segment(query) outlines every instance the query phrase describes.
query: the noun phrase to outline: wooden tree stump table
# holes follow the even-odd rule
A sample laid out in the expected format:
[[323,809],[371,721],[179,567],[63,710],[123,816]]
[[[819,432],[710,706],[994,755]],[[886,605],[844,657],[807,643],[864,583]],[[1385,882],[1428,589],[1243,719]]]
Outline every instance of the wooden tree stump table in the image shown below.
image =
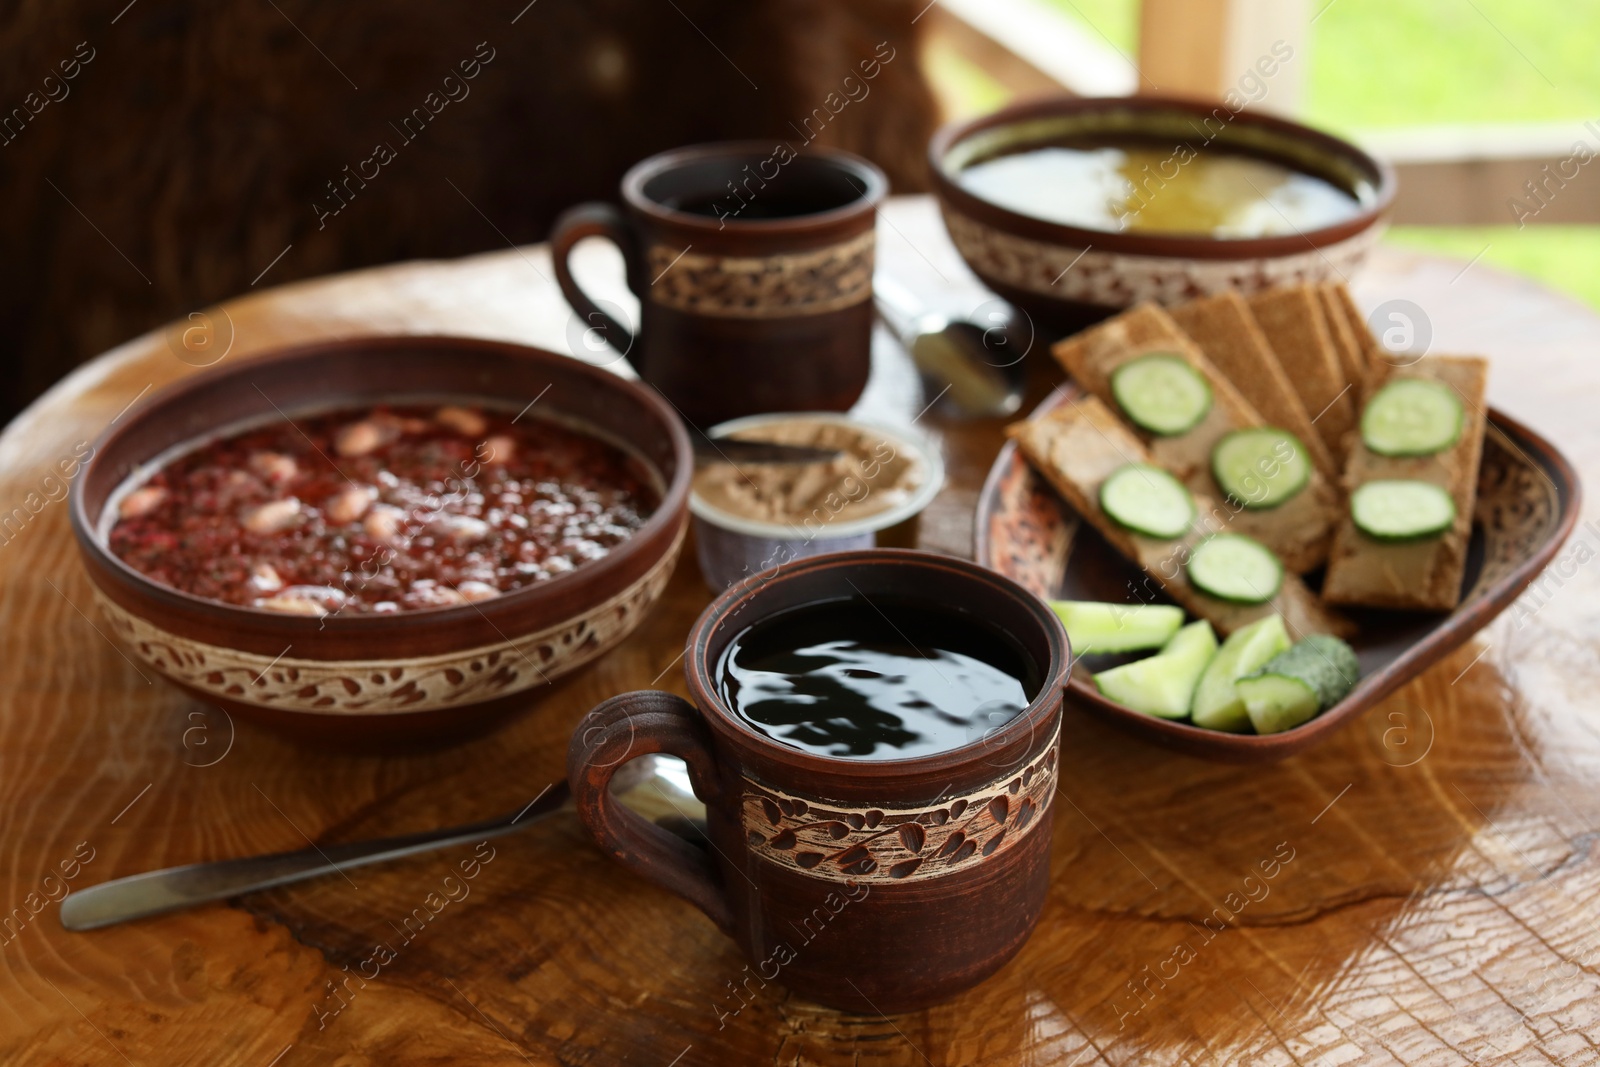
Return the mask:
[[[50,472],[142,396],[222,352],[232,361],[287,342],[367,332],[462,333],[584,350],[541,246],[446,262],[404,264],[248,294],[203,316],[133,341],[77,370],[14,422],[0,439],[0,516],[24,509],[0,536],[0,1062],[10,1065],[605,1064],[690,1067],[706,1064],[1385,1063],[1600,1063],[1600,607],[1600,526],[1583,523],[1550,572],[1485,633],[1319,749],[1276,766],[1243,768],[1202,763],[1145,746],[1069,709],[1064,729],[1052,893],[1036,936],[1000,974],[951,1004],[904,1017],[850,1016],[804,1003],[772,984],[741,997],[745,962],[699,913],[610,864],[564,815],[494,843],[467,896],[405,930],[403,924],[471,849],[435,854],[91,934],[65,933],[49,895],[157,867],[400,833],[513,810],[561,775],[569,730],[602,697],[651,684],[681,692],[681,641],[709,597],[687,552],[663,601],[621,648],[538,696],[530,713],[488,738],[422,755],[378,757],[312,751],[226,719],[136,667],[105,638]],[[1490,354],[1492,402],[1558,442],[1592,484],[1600,484],[1600,317],[1568,299],[1489,269],[1384,249],[1354,285],[1365,307],[1399,299],[1431,326],[1431,349]],[[863,411],[927,429],[943,442],[950,482],[920,526],[924,548],[970,554],[975,494],[1001,440],[1001,421],[957,422],[928,410],[902,354],[883,338]],[[895,200],[882,214],[880,268],[957,312],[978,310],[986,298],[956,257],[926,199]],[[1040,344],[1028,357],[1036,397],[1060,377]],[[347,980],[380,944],[392,949],[375,978]],[[592,249],[586,266],[620,284],[615,265]]]

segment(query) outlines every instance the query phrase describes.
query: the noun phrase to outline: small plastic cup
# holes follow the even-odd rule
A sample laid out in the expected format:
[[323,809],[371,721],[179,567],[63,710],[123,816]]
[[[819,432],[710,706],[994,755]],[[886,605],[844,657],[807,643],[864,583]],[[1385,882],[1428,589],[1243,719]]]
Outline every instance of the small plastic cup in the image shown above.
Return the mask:
[[911,431],[893,428],[831,412],[791,412],[754,415],[722,423],[708,431],[712,440],[748,428],[799,421],[842,425],[888,441],[897,451],[916,457],[922,477],[906,500],[890,508],[855,519],[834,519],[824,505],[801,522],[789,523],[762,521],[735,515],[708,503],[693,491],[689,502],[700,570],[710,590],[718,593],[751,575],[797,559],[826,553],[875,547],[878,543],[908,543],[915,538],[896,528],[913,521],[942,488],[945,475],[943,461],[936,449]]

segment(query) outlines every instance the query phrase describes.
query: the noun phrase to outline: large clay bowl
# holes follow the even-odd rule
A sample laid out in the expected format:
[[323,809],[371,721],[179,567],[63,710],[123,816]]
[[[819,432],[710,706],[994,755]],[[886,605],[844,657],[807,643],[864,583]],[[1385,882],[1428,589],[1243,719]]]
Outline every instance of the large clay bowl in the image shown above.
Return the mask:
[[[683,542],[692,459],[686,432],[670,408],[651,390],[566,356],[504,342],[442,337],[369,337],[317,343],[268,354],[195,375],[159,393],[121,419],[97,444],[87,472],[72,488],[71,518],[84,562],[111,632],[132,656],[198,698],[230,712],[306,738],[376,746],[466,736],[534,703],[549,683],[603,654],[632,630],[665,587]],[[392,400],[434,402],[448,398],[518,408],[538,397],[539,414],[572,420],[634,451],[657,476],[663,501],[642,529],[608,554],[557,578],[475,604],[375,615],[337,614],[324,618],[297,617],[205,599],[154,582],[110,554],[96,531],[107,499],[132,470],[175,446],[240,422],[282,412]]]
[[[1018,104],[978,119],[941,128],[930,143],[930,171],[946,226],[958,251],[982,281],[1043,324],[1069,332],[1143,300],[1172,304],[1231,289],[1247,293],[1289,284],[1340,280],[1358,266],[1380,234],[1397,186],[1391,169],[1353,145],[1299,124],[1249,111],[1232,112],[1226,103],[1151,96],[1107,98],[1051,98]],[[1143,141],[1179,152],[1180,146],[1197,153],[1220,150],[1257,156],[1321,177],[1357,196],[1360,212],[1335,225],[1278,236],[1242,239],[1093,230],[1049,222],[1003,208],[971,193],[960,185],[959,172],[972,163],[1023,149],[1097,138]]]

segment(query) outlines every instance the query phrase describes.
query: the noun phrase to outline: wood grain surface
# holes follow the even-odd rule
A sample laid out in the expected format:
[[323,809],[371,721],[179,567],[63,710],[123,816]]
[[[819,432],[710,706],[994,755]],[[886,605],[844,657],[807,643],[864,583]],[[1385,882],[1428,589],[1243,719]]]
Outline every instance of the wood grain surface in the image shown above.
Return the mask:
[[[684,693],[678,652],[708,595],[687,552],[662,603],[621,648],[539,696],[533,712],[491,737],[434,753],[374,758],[298,749],[191,701],[132,665],[102,634],[51,472],[147,390],[193,370],[196,352],[163,333],[137,339],[78,370],[0,436],[0,1050],[4,1065],[613,1064],[689,1067],[706,1064],[1600,1063],[1600,578],[1600,524],[1582,526],[1549,574],[1479,638],[1318,749],[1275,766],[1237,769],[1163,753],[1068,710],[1064,724],[1052,890],[1036,937],[1000,974],[953,1003],[909,1016],[840,1015],[753,980],[732,944],[693,909],[612,866],[563,815],[510,838],[95,933],[66,934],[54,903],[66,890],[157,867],[421,829],[516,809],[561,774],[568,732],[588,707],[617,692],[652,685]],[[1431,349],[1491,355],[1491,402],[1549,435],[1600,485],[1600,317],[1565,298],[1486,268],[1386,251],[1353,283],[1364,310],[1398,299],[1431,324]],[[249,294],[227,305],[234,361],[282,342],[363,332],[456,332],[569,348],[569,319],[537,246],[452,262],[405,264]],[[863,411],[928,429],[942,439],[951,481],[920,526],[925,548],[969,554],[972,501],[1001,438],[999,422],[956,423],[925,405],[900,354],[882,342]],[[882,213],[880,267],[953,312],[988,310],[924,199],[895,201]],[[617,262],[590,248],[580,268],[615,291]],[[1039,344],[1028,357],[1037,397],[1059,376]]]

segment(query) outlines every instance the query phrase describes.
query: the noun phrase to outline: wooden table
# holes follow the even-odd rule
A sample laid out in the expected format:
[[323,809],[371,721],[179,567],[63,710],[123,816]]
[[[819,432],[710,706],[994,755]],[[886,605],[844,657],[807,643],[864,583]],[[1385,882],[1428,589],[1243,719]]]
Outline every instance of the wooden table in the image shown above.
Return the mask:
[[[951,1005],[903,1017],[844,1016],[769,989],[721,1025],[744,961],[698,912],[609,865],[565,815],[498,843],[465,898],[435,916],[369,981],[347,979],[471,850],[431,855],[90,935],[64,933],[48,895],[151,868],[417,830],[514,809],[560,775],[570,726],[602,696],[651,684],[684,691],[676,659],[689,624],[710,598],[687,554],[664,601],[623,647],[541,696],[536,711],[491,737],[434,754],[377,759],[303,750],[208,710],[142,673],[103,636],[49,470],[147,391],[189,372],[200,357],[161,332],[137,339],[79,369],[15,421],[0,440],[0,512],[39,505],[0,547],[0,908],[0,1064],[634,1064],[657,1067],[709,1064],[1318,1063],[1594,1063],[1600,1060],[1600,571],[1600,526],[1583,525],[1550,575],[1481,637],[1313,753],[1260,770],[1211,765],[1148,748],[1070,710],[1065,728],[1053,891],[1033,941],[997,976]],[[1600,315],[1534,285],[1475,266],[1384,250],[1355,285],[1363,304],[1409,299],[1431,319],[1434,349],[1492,355],[1492,402],[1559,441],[1593,486],[1600,482]],[[566,350],[569,323],[542,246],[448,262],[404,264],[249,294],[227,305],[233,360],[290,341],[363,332],[449,332],[508,338]],[[984,302],[925,200],[899,200],[883,212],[881,266],[960,312]],[[968,554],[976,489],[998,445],[1000,424],[951,422],[933,410],[917,422],[943,439],[951,481],[921,527],[925,548]],[[864,409],[909,422],[924,405],[902,356],[886,343]],[[1041,348],[1029,356],[1036,394],[1059,375]],[[618,265],[601,249],[585,265],[618,286]]]

